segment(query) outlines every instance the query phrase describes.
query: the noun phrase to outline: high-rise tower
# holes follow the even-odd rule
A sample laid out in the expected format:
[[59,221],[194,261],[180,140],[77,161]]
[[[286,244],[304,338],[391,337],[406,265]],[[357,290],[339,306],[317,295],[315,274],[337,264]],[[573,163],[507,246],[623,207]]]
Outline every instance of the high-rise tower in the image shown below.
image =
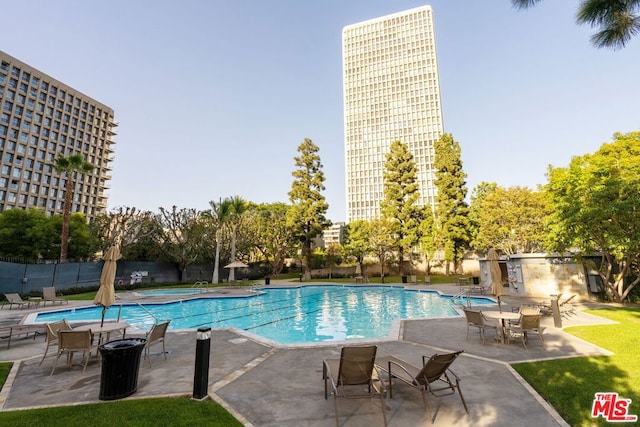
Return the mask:
[[113,110],[71,87],[0,51],[0,210],[37,208],[45,211],[48,215],[59,214],[63,212],[66,177],[56,173],[51,165],[59,155],[81,154],[85,160],[94,166],[93,172],[83,175],[75,181],[71,212],[82,212],[89,219],[104,211],[107,205],[107,191],[110,174],[116,123]]
[[384,200],[383,173],[386,154],[392,141],[399,140],[407,145],[412,153],[417,166],[420,196],[417,204],[423,206],[435,204],[436,189],[434,185],[434,143],[443,134],[443,124],[432,10],[430,6],[424,6],[346,26],[343,30],[343,80],[345,135],[347,222],[359,219],[373,219],[380,216],[380,202]]

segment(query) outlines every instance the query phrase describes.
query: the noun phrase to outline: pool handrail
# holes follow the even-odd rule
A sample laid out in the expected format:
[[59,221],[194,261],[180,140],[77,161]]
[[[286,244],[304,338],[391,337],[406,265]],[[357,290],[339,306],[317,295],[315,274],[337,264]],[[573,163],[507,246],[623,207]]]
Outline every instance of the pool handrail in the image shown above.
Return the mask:
[[150,316],[154,319],[154,325],[158,323],[158,318],[151,312],[143,306],[140,302],[136,302],[136,306],[137,305],[141,308]]
[[204,292],[203,286],[207,286],[208,284],[209,283],[205,280],[206,281],[196,281],[191,287],[192,289],[196,288],[201,290],[201,292]]

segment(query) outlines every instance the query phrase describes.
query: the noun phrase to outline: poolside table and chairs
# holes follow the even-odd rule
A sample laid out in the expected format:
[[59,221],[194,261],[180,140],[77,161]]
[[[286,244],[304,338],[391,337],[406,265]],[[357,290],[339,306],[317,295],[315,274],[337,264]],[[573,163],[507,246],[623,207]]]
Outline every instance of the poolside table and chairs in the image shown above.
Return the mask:
[[506,321],[515,321],[520,318],[520,314],[509,311],[492,311],[483,311],[482,313],[485,318],[495,320],[497,321],[497,330],[499,335],[499,339],[504,345],[506,342]]
[[78,326],[73,328],[73,330],[78,331],[91,331],[92,338],[92,342],[95,341],[96,334],[98,336],[98,340],[97,345],[101,344],[110,340],[110,334],[114,332],[119,332],[125,339],[126,329],[130,327],[129,323],[125,322],[106,322],[103,324],[99,323],[95,323]]

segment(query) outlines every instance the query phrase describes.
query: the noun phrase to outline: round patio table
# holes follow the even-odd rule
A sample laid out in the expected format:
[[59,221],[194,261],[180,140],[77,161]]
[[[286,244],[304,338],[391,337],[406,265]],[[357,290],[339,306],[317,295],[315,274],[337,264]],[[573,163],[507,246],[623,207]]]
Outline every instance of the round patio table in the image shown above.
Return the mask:
[[502,344],[506,343],[505,328],[505,320],[518,320],[521,314],[517,313],[502,311],[504,312],[494,311],[481,311],[485,318],[491,319],[495,319],[497,322],[498,330],[500,330]]

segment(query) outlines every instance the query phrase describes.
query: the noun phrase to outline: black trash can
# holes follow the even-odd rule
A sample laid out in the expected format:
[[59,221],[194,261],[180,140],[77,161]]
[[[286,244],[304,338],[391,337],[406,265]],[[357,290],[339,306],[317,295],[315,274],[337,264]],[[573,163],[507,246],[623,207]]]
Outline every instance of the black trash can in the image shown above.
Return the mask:
[[407,283],[408,279],[408,277],[404,275],[400,277],[402,278],[401,279],[402,283]]
[[265,277],[265,285],[270,285],[270,277]]
[[475,285],[479,285],[480,283],[480,277],[472,277],[473,284]]
[[99,350],[102,356],[102,364],[99,400],[113,400],[126,397],[136,392],[137,388],[138,375],[141,355],[146,342],[145,338],[132,338],[111,341],[100,346]]

